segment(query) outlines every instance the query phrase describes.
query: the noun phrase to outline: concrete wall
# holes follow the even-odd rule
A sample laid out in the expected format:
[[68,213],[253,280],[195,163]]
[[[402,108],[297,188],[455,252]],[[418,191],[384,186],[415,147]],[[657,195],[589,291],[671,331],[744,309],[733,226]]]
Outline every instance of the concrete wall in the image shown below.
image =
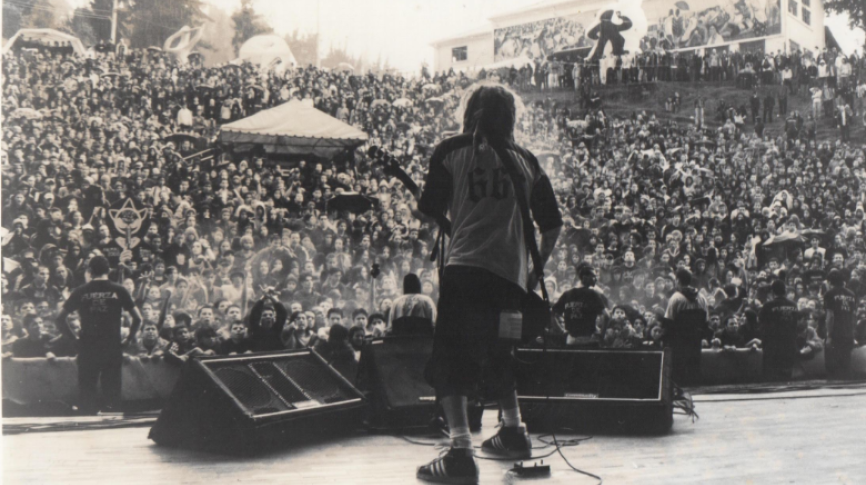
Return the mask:
[[797,6],[797,14],[796,16],[789,12],[789,2],[792,0],[783,0],[784,24],[784,37],[786,41],[787,52],[791,52],[791,46],[790,41],[795,42],[802,49],[806,49],[816,54],[825,47],[824,20],[824,14],[820,0],[810,0],[811,8],[807,8],[811,13],[811,24],[807,24],[803,21],[802,8],[802,1],[796,0]]
[[[478,67],[494,62],[493,30],[511,27],[552,18],[567,17],[587,27],[593,20],[599,9],[606,8],[616,4],[616,0],[599,1],[593,0],[577,0],[558,4],[548,4],[498,15],[491,18],[492,25],[490,35],[480,36],[476,35],[462,38],[445,40],[435,45],[435,69]],[[805,24],[802,19],[802,0],[796,0],[798,4],[796,18],[788,12],[788,0],[780,0],[779,9],[782,24],[781,30],[761,38],[747,38],[732,40],[723,44],[713,44],[713,46],[729,45],[732,50],[737,50],[738,43],[764,40],[767,52],[790,52],[790,40],[794,41],[802,48],[812,50],[824,48],[824,15],[821,0],[810,0],[811,25]],[[643,0],[642,4],[650,29],[657,28],[661,18],[667,15],[674,6],[675,0]],[[694,10],[700,10],[720,5],[730,9],[726,0],[692,0],[688,2]],[[451,47],[467,45],[469,49],[468,60],[461,63],[451,63]],[[688,47],[679,50],[692,50]],[[709,45],[697,48],[713,47]],[[773,0],[764,0],[769,3]]]
[[[446,71],[452,67],[456,70],[478,70],[483,66],[493,63],[493,35],[492,30],[490,32],[480,35],[464,38],[452,39],[443,41],[435,46],[434,71]],[[467,46],[467,60],[459,62],[452,62],[452,49],[456,47],[462,47]]]

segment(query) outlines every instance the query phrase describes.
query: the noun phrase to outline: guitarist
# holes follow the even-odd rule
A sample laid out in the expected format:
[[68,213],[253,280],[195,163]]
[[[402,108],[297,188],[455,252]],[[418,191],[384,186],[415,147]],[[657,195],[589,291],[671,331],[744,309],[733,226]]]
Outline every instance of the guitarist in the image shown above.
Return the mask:
[[[434,150],[419,207],[420,212],[439,221],[447,217],[451,220],[450,239],[443,257],[444,266],[432,357],[426,371],[427,379],[435,389],[449,425],[451,449],[441,457],[418,469],[417,478],[444,483],[477,483],[478,467],[474,459],[467,415],[467,397],[476,395],[483,380],[486,397],[499,399],[504,424],[498,434],[481,445],[485,452],[516,458],[531,457],[531,441],[520,416],[514,382],[511,346],[499,338],[503,330],[521,322],[520,303],[526,293],[534,288],[539,273],[530,272],[527,237],[534,232],[524,230],[524,207],[531,209],[531,217],[541,230],[540,267],[548,260],[560,233],[562,220],[550,181],[534,156],[513,142],[516,113],[514,96],[501,86],[481,86],[470,96],[465,112],[463,134],[444,140]],[[525,198],[521,205],[517,193]]]

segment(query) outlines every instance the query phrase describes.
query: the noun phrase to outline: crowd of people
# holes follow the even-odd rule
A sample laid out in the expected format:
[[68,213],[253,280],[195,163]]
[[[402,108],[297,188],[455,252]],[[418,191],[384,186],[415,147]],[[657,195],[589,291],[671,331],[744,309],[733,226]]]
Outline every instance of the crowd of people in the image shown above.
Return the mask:
[[[432,144],[457,125],[449,114],[457,103],[457,92],[470,82],[465,77],[438,75],[409,79],[388,75],[363,75],[311,67],[294,69],[285,73],[263,72],[251,65],[210,68],[178,64],[172,57],[153,50],[90,53],[86,58],[48,49],[36,54],[10,54],[5,58],[3,75],[4,125],[3,290],[4,315],[3,354],[23,357],[75,355],[75,346],[53,322],[63,300],[90,278],[87,265],[96,256],[105,256],[111,263],[111,279],[126,287],[144,316],[140,334],[127,349],[128,355],[166,358],[180,363],[194,355],[273,349],[275,342],[257,343],[249,322],[255,304],[267,296],[270,310],[286,309],[277,332],[278,348],[301,348],[327,344],[336,334],[339,345],[382,333],[402,314],[433,316],[438,280],[430,254],[435,230],[412,217],[413,196],[364,154],[365,146],[343,161],[308,158],[284,166],[257,154],[227,152],[215,142],[220,125],[296,98],[370,134],[369,145],[385,146],[395,154],[421,161]],[[147,210],[142,237],[131,239],[115,232],[111,205],[128,199]],[[351,190],[377,198],[376,210],[361,215],[327,210],[329,198]],[[65,323],[77,332],[81,322],[74,312]],[[412,175],[420,182],[424,175],[418,166]],[[330,332],[339,325],[348,331]]]
[[[835,88],[849,84],[862,77],[866,66],[866,59],[855,52],[849,56],[840,53],[835,47],[811,50],[795,49],[791,52],[733,51],[726,49],[698,49],[686,51],[672,51],[660,45],[643,51],[621,55],[604,55],[597,61],[551,57],[550,59],[538,58],[534,62],[498,68],[492,73],[513,87],[523,90],[551,90],[565,88],[579,90],[587,86],[664,82],[729,82],[746,89],[762,86],[784,85],[796,94],[802,86],[806,89],[827,84]],[[483,78],[491,74],[482,68],[478,75]]]
[[[311,67],[264,73],[251,65],[212,67],[180,64],[164,53],[148,50],[95,53],[82,57],[46,50],[34,55],[9,54],[3,58],[3,280],[3,355],[19,357],[73,356],[81,321],[73,311],[59,329],[55,320],[69,294],[88,280],[91,259],[103,255],[111,264],[109,279],[125,286],[143,318],[137,335],[128,336],[127,355],[181,363],[193,356],[311,347],[353,361],[364,338],[395,331],[394,318],[423,315],[433,322],[440,275],[431,256],[437,246],[437,228],[417,215],[415,197],[396,177],[367,155],[368,144],[387,148],[417,183],[423,183],[432,146],[460,128],[453,114],[473,80],[453,72],[412,76],[363,74]],[[646,112],[611,118],[602,111],[572,113],[544,101],[523,108],[518,142],[536,154],[550,178],[565,219],[565,230],[547,268],[546,286],[556,302],[590,273],[610,315],[591,329],[589,338],[611,348],[664,346],[663,321],[668,300],[677,290],[676,270],[688,269],[693,277],[685,284],[706,300],[712,312],[705,345],[722,348],[761,346],[764,335],[758,314],[783,282],[783,296],[797,304],[803,359],[820,352],[827,337],[824,300],[831,270],[858,298],[855,344],[866,344],[866,214],[866,146],[843,139],[818,140],[801,129],[760,136],[733,122],[718,128],[679,125]],[[266,155],[226,149],[215,142],[220,125],[290,100],[298,99],[367,132],[371,140],[348,157],[279,163]],[[813,86],[821,77],[807,56],[769,56],[751,61],[759,80]],[[748,69],[748,55],[722,53],[719,67],[704,58],[692,77],[735,79]],[[129,198],[143,213],[144,234],[133,241],[114,229],[112,209]],[[862,59],[828,61],[836,86],[857,86],[866,76]],[[377,199],[372,209],[362,213],[329,210],[328,200],[347,191]],[[642,64],[637,58],[636,80],[674,80],[673,63]],[[865,88],[851,112],[862,117]],[[171,137],[180,132],[194,135],[200,142]],[[512,75],[501,80],[528,89]]]

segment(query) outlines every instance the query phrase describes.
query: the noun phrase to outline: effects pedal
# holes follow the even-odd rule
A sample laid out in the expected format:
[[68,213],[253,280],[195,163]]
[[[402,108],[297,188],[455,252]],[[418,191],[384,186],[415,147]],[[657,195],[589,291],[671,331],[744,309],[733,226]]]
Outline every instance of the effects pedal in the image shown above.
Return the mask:
[[551,476],[551,470],[549,465],[545,465],[543,459],[538,463],[537,463],[532,466],[525,466],[523,462],[517,462],[510,471],[515,476],[519,478],[529,479],[540,478],[547,478]]

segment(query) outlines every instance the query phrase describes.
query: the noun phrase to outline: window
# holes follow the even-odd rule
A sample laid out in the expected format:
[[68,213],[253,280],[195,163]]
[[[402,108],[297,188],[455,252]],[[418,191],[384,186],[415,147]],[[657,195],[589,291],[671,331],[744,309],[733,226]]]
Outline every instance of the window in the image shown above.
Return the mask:
[[790,45],[791,52],[794,52],[800,50],[800,45],[796,42],[792,40],[789,41]]
[[452,58],[453,62],[467,61],[468,57],[468,53],[466,45],[461,47],[456,47],[452,49]]
[[805,8],[802,8],[802,16],[803,22],[807,24],[807,25],[811,25],[811,15],[809,10]]
[[753,53],[759,53],[764,54],[765,50],[766,41],[762,39],[762,40],[747,42],[741,42],[739,45],[739,51],[744,54]]
[[797,16],[798,12],[798,3],[794,0],[789,0],[788,5],[788,9],[790,14]]
[[811,0],[801,0],[802,7],[807,8],[811,8]]

